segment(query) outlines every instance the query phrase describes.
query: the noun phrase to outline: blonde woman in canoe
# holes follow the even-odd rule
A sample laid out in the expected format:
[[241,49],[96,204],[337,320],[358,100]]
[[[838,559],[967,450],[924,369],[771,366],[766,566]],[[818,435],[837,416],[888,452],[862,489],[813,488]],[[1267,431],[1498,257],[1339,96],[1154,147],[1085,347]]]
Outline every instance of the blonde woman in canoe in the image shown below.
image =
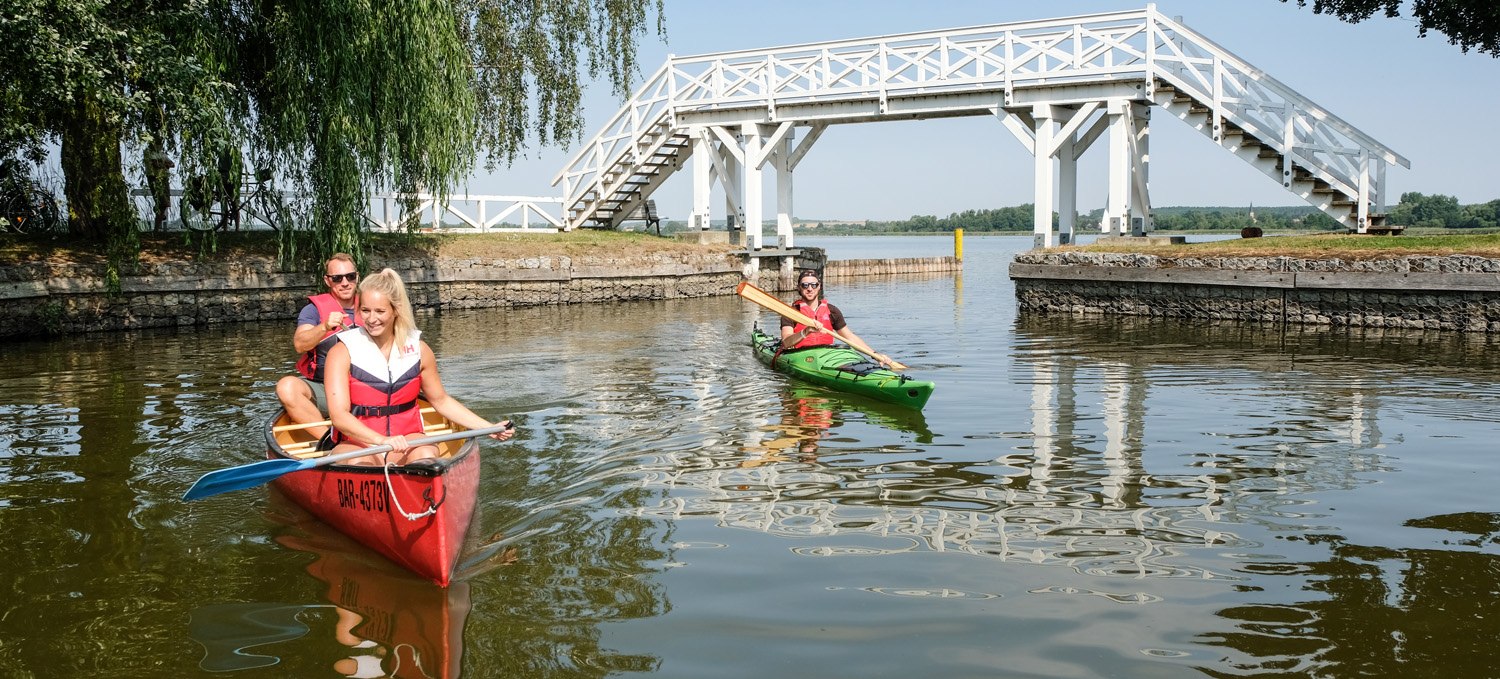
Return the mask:
[[[388,456],[371,455],[350,460],[349,464],[405,464],[435,456],[439,451],[436,445],[411,446],[407,439],[420,437],[424,428],[417,402],[419,396],[429,402],[438,413],[455,424],[472,430],[493,426],[445,391],[437,369],[435,356],[414,325],[411,306],[401,278],[390,268],[365,278],[359,286],[359,326],[338,334],[339,342],[328,351],[325,372],[325,385],[333,431],[333,454],[386,444],[392,448]],[[499,441],[512,437],[512,428],[489,436]]]

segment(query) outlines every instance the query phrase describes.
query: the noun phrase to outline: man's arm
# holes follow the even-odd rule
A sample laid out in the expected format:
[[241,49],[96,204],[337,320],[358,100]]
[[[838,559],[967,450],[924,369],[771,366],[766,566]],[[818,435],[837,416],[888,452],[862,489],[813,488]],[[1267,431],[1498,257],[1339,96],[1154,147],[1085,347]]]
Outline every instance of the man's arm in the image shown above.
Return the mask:
[[331,328],[326,321],[317,325],[309,324],[303,324],[298,326],[294,334],[293,343],[296,353],[302,354],[312,350],[326,335]]

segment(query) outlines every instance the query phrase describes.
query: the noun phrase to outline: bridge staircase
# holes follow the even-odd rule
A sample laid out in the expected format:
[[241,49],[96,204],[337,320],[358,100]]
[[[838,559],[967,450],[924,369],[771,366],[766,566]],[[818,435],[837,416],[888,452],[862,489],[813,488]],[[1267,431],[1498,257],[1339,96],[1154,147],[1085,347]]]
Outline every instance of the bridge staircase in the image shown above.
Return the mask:
[[[1104,229],[1150,231],[1147,149],[1150,107],[1160,107],[1354,233],[1396,232],[1385,220],[1385,169],[1391,165],[1411,166],[1405,158],[1215,43],[1150,6],[1136,10],[669,59],[552,180],[562,184],[566,229],[588,227],[616,228],[692,157],[694,166],[692,223],[707,226],[709,183],[722,182],[731,219],[753,234],[746,246],[760,249],[762,166],[776,165],[778,185],[791,182],[792,169],[829,125],[964,116],[994,116],[1036,157],[1036,228],[1039,246],[1059,242],[1050,219],[1055,209],[1070,235],[1076,202],[1076,159],[1099,137],[1111,135],[1109,201]],[[778,229],[783,247],[791,247],[790,186],[778,194]],[[799,146],[791,129],[805,130]]]
[[618,228],[621,222],[640,208],[653,191],[685,163],[692,153],[692,145],[684,131],[672,129],[669,117],[664,116],[648,126],[642,133],[632,140],[629,152],[619,155],[599,177],[599,181],[580,194],[567,208],[568,223],[587,228]]

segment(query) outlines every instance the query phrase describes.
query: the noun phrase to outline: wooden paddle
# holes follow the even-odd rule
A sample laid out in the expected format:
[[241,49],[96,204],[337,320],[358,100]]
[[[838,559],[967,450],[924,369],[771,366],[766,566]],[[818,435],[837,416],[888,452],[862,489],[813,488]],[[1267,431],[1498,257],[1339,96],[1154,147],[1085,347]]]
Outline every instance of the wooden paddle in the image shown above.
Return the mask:
[[[182,499],[187,501],[260,485],[286,474],[326,465],[341,461],[391,450],[390,445],[379,445],[336,455],[300,460],[280,458],[267,460],[214,471],[202,475],[184,494]],[[514,427],[512,422],[480,429],[454,432],[409,440],[409,445],[417,446],[477,437],[501,432]]]
[[[736,288],[736,294],[761,306],[803,325],[815,327],[822,327],[817,321],[796,310],[795,308],[746,281],[742,281]],[[907,366],[889,358],[887,365],[896,370],[908,370]],[[822,331],[827,332],[845,343],[849,344],[848,340],[835,330],[831,328],[823,328]],[[874,359],[876,357],[854,348],[851,343],[850,349]]]

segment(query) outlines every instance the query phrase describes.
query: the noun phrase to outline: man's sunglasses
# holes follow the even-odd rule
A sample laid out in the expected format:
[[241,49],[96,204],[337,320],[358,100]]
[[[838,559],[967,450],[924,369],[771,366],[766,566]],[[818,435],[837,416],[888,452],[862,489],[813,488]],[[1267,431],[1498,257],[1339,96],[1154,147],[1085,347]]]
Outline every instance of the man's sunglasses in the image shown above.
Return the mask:
[[820,283],[816,282],[804,282],[799,284],[800,287],[806,289],[816,288],[820,286]]
[[336,284],[343,282],[354,282],[358,277],[357,272],[349,272],[351,273],[339,274],[325,274],[329,281]]

